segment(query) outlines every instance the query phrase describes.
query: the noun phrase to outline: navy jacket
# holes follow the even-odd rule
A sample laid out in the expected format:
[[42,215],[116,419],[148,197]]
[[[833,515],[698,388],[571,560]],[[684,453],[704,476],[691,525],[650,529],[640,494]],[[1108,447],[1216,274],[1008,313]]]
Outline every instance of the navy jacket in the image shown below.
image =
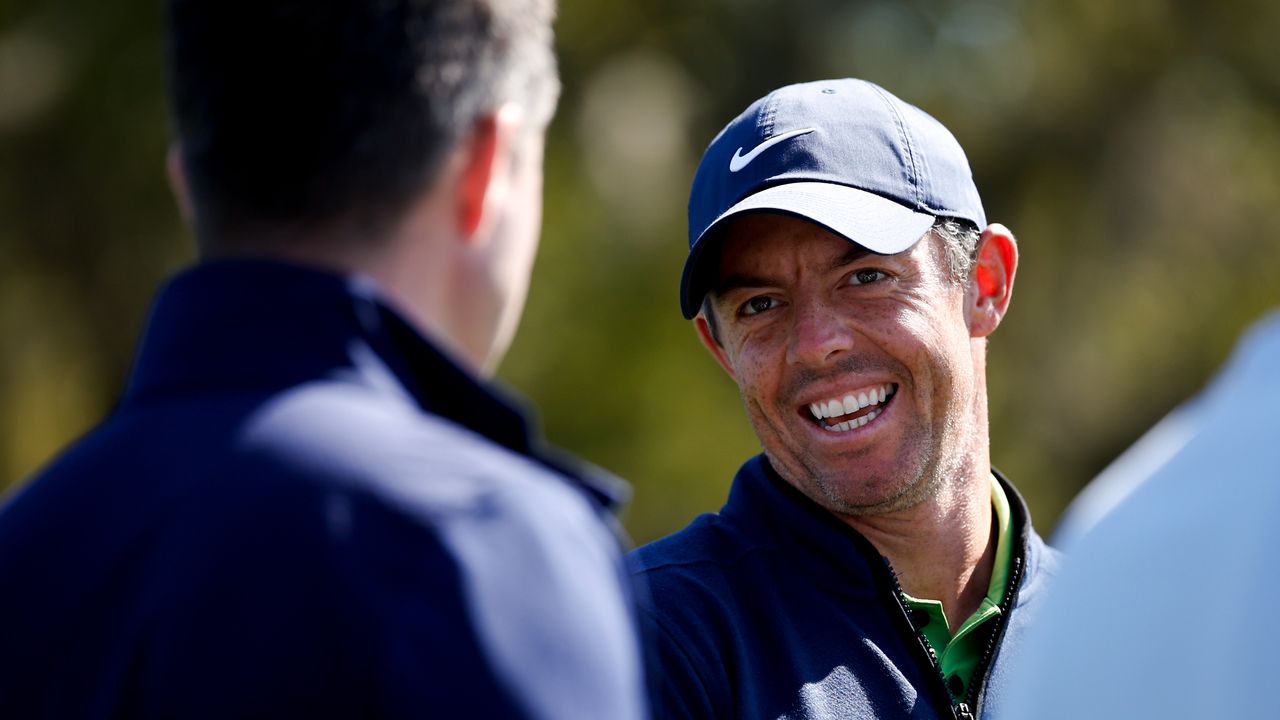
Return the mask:
[[380,299],[373,283],[270,262],[228,261],[199,266],[175,279],[158,297],[126,394],[115,413],[41,472],[0,510],[0,718],[244,718],[248,717],[629,718],[645,715],[642,664],[620,545],[606,507],[612,491],[538,450],[520,414],[443,356]]
[[1058,556],[1032,531],[1025,505],[1008,482],[999,477],[1011,499],[1017,544],[1009,581],[1014,589],[996,626],[987,625],[990,661],[978,667],[965,703],[953,707],[934,657],[906,611],[895,575],[869,541],[781,479],[762,455],[740,468],[727,503],[719,514],[704,514],[680,532],[633,552],[633,572],[648,584],[648,595],[640,597],[641,613],[654,653],[654,675],[661,701],[656,713],[660,718],[830,720],[856,718],[908,718],[997,717],[1007,675]]

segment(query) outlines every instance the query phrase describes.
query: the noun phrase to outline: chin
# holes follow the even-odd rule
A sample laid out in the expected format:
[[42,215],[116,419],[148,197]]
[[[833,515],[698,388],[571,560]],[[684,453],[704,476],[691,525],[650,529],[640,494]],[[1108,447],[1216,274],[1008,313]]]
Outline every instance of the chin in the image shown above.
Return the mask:
[[894,469],[874,470],[866,469],[870,461],[862,459],[853,463],[858,466],[838,473],[808,471],[804,484],[796,484],[810,498],[832,512],[848,516],[880,515],[912,508],[927,500],[936,490],[938,483],[931,473],[926,472],[916,463],[890,463]]

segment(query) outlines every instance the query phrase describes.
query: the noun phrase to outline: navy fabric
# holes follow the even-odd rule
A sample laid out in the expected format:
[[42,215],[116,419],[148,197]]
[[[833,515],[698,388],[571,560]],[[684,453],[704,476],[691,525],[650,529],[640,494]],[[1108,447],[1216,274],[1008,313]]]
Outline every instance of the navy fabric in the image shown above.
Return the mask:
[[[720,214],[743,198],[764,187],[789,182],[822,182],[859,188],[931,215],[964,218],[982,227],[986,220],[965,154],[951,133],[927,113],[901,100],[879,86],[863,80],[845,78],[790,85],[777,89],[753,103],[721,131],[707,148],[696,173],[689,202],[688,235],[691,247]],[[730,161],[776,136],[810,128],[814,129],[760,155],[735,172]]]
[[[887,563],[866,539],[783,481],[761,455],[740,468],[726,504],[718,514],[703,514],[680,532],[632,552],[632,571],[648,589],[639,602],[654,660],[652,670],[660,699],[656,714],[660,718],[723,719],[949,718],[955,716],[948,693],[899,599],[900,591]],[[998,717],[1005,692],[1006,668],[1015,665],[1025,626],[1040,605],[1046,580],[1052,575],[1059,559],[1030,528],[1026,508],[1006,481],[1021,547],[1015,549],[1015,561],[1022,568],[1012,611],[991,628],[999,648],[974,710],[986,718]]]
[[205,264],[180,275],[159,294],[124,400],[112,416],[53,462],[0,509],[0,718],[226,718],[237,717],[638,718],[645,715],[643,676],[632,601],[609,505],[619,486],[541,450],[518,411],[447,359],[381,300],[372,282],[273,263],[239,261]]

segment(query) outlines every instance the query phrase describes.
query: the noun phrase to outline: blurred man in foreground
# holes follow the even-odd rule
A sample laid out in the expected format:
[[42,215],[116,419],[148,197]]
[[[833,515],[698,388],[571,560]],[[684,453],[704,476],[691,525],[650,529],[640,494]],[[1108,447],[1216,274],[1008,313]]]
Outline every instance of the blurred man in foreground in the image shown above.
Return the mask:
[[1057,560],[1034,531],[1017,491],[990,466],[985,375],[986,338],[1001,322],[1011,297],[1018,255],[1014,237],[1002,225],[988,225],[965,156],[951,134],[933,118],[869,82],[838,80],[783,87],[753,104],[714,139],[697,170],[690,202],[690,252],[682,281],[682,308],[710,352],[737,384],[764,453],[742,465],[723,510],[635,553],[635,572],[651,586],[641,610],[658,649],[662,718],[996,718],[1011,664]]
[[543,136],[558,94],[548,0],[290,1],[172,0],[168,4],[170,81],[178,135],[170,175],[198,239],[202,262],[169,282],[156,301],[125,395],[114,414],[40,473],[0,513],[0,717],[238,717],[639,718],[645,714],[635,623],[609,507],[617,488],[541,450],[520,412],[485,383],[518,325],[539,232]]
[[1158,424],[1089,487],[1064,520],[1066,560],[1058,583],[1031,637],[1011,705],[1018,717],[1046,719],[1077,717],[1080,712],[1061,700],[1076,689],[1087,692],[1089,718],[1280,718],[1280,696],[1270,689],[1280,663],[1273,656],[1280,634],[1263,616],[1280,601],[1280,523],[1280,340],[1280,312],[1253,326],[1209,388]]

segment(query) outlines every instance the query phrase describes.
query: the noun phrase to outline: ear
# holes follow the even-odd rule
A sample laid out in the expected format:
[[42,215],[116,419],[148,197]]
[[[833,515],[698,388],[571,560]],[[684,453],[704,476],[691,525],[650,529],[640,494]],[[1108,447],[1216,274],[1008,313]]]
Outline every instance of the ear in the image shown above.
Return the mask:
[[466,241],[478,240],[484,236],[488,225],[499,216],[508,191],[518,133],[523,121],[523,112],[517,105],[507,104],[495,111],[481,116],[475,121],[470,132],[462,141],[457,150],[458,168],[454,210],[459,234]]
[[175,198],[181,218],[190,226],[194,224],[194,211],[180,143],[176,141],[170,144],[166,157],[166,172],[171,191]]
[[736,374],[726,355],[723,347],[714,338],[707,319],[702,311],[694,319],[694,324],[700,340],[713,357],[729,376],[736,381]]
[[1015,238],[1007,228],[999,224],[993,224],[984,229],[980,237],[974,270],[966,294],[966,313],[971,337],[986,337],[994,331],[1006,313],[1012,294],[1018,259],[1018,252]]

